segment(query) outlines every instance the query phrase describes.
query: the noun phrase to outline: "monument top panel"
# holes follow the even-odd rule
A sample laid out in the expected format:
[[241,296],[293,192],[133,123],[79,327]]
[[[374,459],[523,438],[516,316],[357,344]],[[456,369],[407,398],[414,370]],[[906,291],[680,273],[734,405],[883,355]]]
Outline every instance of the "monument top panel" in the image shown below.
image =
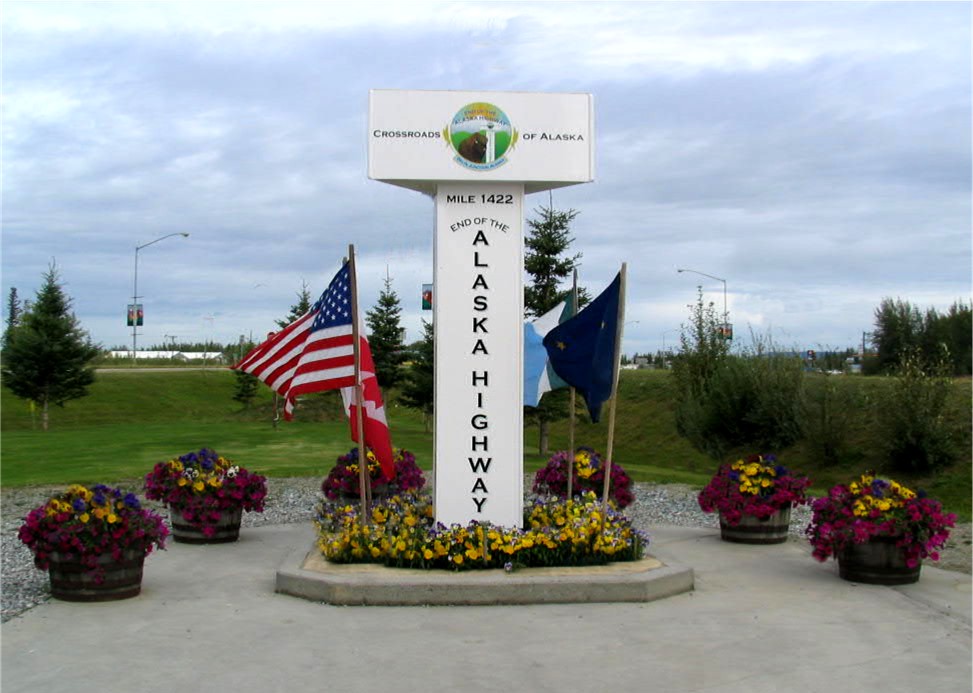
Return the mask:
[[438,182],[523,182],[527,193],[592,181],[594,170],[593,141],[593,102],[591,94],[515,92],[370,90],[369,97],[368,178],[432,194]]

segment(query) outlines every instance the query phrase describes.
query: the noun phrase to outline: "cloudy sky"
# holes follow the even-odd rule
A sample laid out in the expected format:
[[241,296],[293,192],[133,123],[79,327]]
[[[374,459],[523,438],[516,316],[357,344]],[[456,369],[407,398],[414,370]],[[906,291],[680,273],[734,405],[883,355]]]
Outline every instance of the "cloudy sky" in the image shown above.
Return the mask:
[[[188,232],[139,251],[138,288],[147,316],[138,344],[261,336],[289,311],[304,280],[315,296],[325,288],[351,242],[358,250],[362,310],[374,305],[388,269],[410,340],[420,337],[420,286],[432,280],[433,200],[423,195],[366,178],[368,89],[584,92],[594,96],[596,181],[553,191],[554,207],[577,209],[574,250],[582,254],[581,283],[597,293],[627,261],[629,281],[625,353],[652,351],[675,343],[698,287],[722,310],[724,283],[702,275],[725,278],[730,316],[741,344],[751,329],[785,347],[821,348],[859,345],[882,297],[900,297],[924,308],[971,300],[971,4],[950,2],[798,3],[488,2],[403,3],[173,2],[7,2],[2,17],[2,290],[31,298],[54,260],[81,324],[105,347],[132,344],[124,313],[133,293],[135,247],[171,233]],[[548,202],[547,192],[526,197],[527,215]]]

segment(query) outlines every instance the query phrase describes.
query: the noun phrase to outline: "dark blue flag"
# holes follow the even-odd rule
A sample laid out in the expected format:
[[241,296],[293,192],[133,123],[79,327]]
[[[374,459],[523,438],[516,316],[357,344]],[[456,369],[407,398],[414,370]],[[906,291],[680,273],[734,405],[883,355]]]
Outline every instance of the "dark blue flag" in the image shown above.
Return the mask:
[[557,375],[580,392],[584,396],[592,422],[598,422],[602,403],[611,397],[614,378],[616,343],[621,281],[620,273],[608,288],[575,316],[551,329],[543,340],[552,367]]

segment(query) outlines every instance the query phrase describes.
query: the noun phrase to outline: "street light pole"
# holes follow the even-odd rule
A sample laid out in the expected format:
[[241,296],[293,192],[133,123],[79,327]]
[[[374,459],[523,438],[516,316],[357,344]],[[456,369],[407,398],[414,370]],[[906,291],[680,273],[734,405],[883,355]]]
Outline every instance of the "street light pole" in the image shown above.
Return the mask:
[[133,292],[133,310],[135,311],[132,317],[132,322],[133,332],[132,339],[133,343],[132,358],[133,367],[136,363],[137,343],[138,311],[137,308],[138,302],[137,285],[138,265],[139,251],[144,248],[171,237],[176,236],[189,237],[189,233],[183,232],[175,232],[161,237],[149,242],[135,247],[134,273]]
[[721,278],[692,269],[677,269],[677,273],[689,272],[694,273],[722,282],[723,286],[723,297],[724,309],[723,313],[724,319],[724,326],[728,325],[727,294],[727,284],[725,279]]

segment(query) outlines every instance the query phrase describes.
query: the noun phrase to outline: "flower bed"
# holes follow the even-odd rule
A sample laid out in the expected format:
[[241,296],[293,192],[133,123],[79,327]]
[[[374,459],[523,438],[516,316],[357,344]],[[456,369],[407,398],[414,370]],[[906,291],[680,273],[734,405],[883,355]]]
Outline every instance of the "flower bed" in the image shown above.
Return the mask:
[[[572,495],[579,496],[591,492],[601,497],[604,486],[605,465],[599,453],[589,447],[579,447],[575,453],[572,467]],[[545,467],[537,471],[532,488],[533,492],[542,496],[548,495],[563,499],[567,494],[567,472],[570,455],[569,451],[559,451],[550,457]],[[613,462],[611,466],[611,475],[609,495],[618,508],[625,508],[634,501],[635,497],[631,490],[632,481],[620,464]]]
[[262,512],[267,491],[265,477],[250,472],[219,455],[213,450],[205,448],[165,462],[159,462],[145,478],[145,490],[147,498],[164,502],[179,511],[183,520],[201,531],[206,536],[212,536],[225,511],[239,509],[247,511]]
[[762,521],[769,518],[779,511],[809,502],[806,493],[811,481],[806,477],[793,474],[785,467],[778,464],[774,455],[752,455],[733,463],[721,465],[716,474],[698,496],[698,502],[704,513],[719,512],[723,521],[732,526],[738,526],[744,517],[752,517]]
[[548,566],[579,566],[640,559],[649,539],[633,527],[629,520],[610,507],[606,514],[594,494],[589,493],[581,498],[564,501],[540,501],[525,509],[525,529],[500,527],[487,523],[472,522],[467,526],[434,524],[430,499],[414,494],[405,494],[384,500],[372,508],[369,526],[362,527],[357,505],[321,503],[317,524],[319,532],[318,547],[327,560],[337,563],[377,563],[397,567],[458,570]]
[[813,557],[822,562],[855,544],[863,544],[874,538],[892,538],[903,554],[907,566],[916,567],[923,558],[938,560],[937,548],[941,547],[949,537],[949,529],[955,525],[956,517],[953,513],[944,513],[939,502],[927,497],[923,491],[916,492],[891,479],[881,479],[868,472],[850,484],[833,486],[826,497],[815,500],[812,506],[812,520],[806,532],[813,547]]
[[133,551],[147,556],[155,548],[164,548],[165,540],[169,533],[161,516],[143,507],[135,494],[98,484],[90,488],[80,485],[71,485],[65,492],[51,498],[43,505],[32,510],[27,516],[17,536],[33,552],[35,567],[45,570],[49,568],[52,554],[56,554],[63,560],[79,559],[86,572],[94,575],[96,582],[103,578],[105,561],[100,559],[105,555],[119,562],[125,553]]
[[[406,449],[394,449],[395,478],[388,480],[384,478],[379,462],[371,450],[367,451],[366,457],[368,466],[367,471],[373,492],[379,491],[392,495],[409,491],[418,491],[425,486],[425,478],[421,469],[417,466],[414,455]],[[359,451],[357,447],[340,457],[322,484],[321,491],[328,499],[335,500],[345,497],[360,497]]]

